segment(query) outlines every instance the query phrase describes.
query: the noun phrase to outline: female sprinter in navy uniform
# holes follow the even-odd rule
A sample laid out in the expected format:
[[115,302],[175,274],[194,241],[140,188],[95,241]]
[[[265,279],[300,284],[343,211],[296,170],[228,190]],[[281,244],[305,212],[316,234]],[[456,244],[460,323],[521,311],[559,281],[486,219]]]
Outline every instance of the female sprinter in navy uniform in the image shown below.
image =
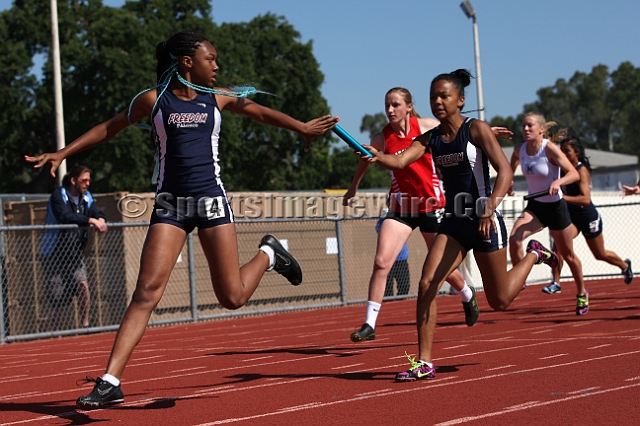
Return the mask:
[[156,48],[158,87],[145,91],[134,99],[128,110],[93,128],[60,151],[35,157],[26,157],[36,168],[51,162],[51,176],[65,158],[104,142],[132,123],[150,115],[159,146],[159,162],[156,203],[142,252],[136,288],[117,334],[105,374],[97,378],[93,391],[77,399],[77,407],[84,409],[98,408],[108,404],[122,403],[124,399],[119,380],[134,348],[141,339],[153,309],[161,299],[172,270],[185,243],[187,234],[197,227],[199,239],[208,262],[213,289],[219,302],[228,309],[237,309],[243,306],[255,291],[265,271],[275,269],[295,285],[301,284],[302,273],[297,262],[272,235],[265,235],[255,257],[240,268],[235,224],[220,175],[218,144],[222,109],[242,114],[261,122],[297,132],[305,138],[308,147],[311,141],[334,127],[339,119],[328,115],[303,123],[284,114],[243,98],[245,94],[213,87],[218,69],[216,50],[204,36],[190,31],[181,31],[160,44]]
[[[582,233],[589,248],[597,260],[601,260],[620,268],[625,284],[630,284],[634,277],[630,259],[623,260],[614,252],[605,248],[602,232],[603,221],[599,212],[594,205],[591,199],[591,193],[590,164],[581,141],[577,136],[570,135],[560,141],[560,149],[578,172],[580,177],[578,182],[566,185],[562,188],[567,205],[571,221],[573,225],[572,231],[573,239]],[[562,258],[559,253],[559,265],[553,269],[553,281],[547,286],[543,287],[542,291],[549,294],[561,292],[560,278],[562,267]]]
[[[431,157],[428,153],[404,169],[391,171],[392,179],[388,201],[389,212],[380,227],[373,270],[370,278],[365,322],[358,331],[354,331],[349,338],[354,342],[376,339],[376,322],[382,304],[388,276],[398,256],[414,229],[418,227],[429,250],[433,245],[439,225],[445,201],[440,181],[436,173]],[[371,145],[381,152],[392,155],[402,152],[410,146],[414,138],[438,125],[438,121],[427,117],[421,118],[414,108],[411,93],[405,88],[396,87],[389,90],[385,96],[385,110],[389,123],[371,138]],[[456,270],[446,280],[459,292],[465,313],[465,323],[471,327],[478,320],[479,312],[474,289],[466,284],[461,273]],[[343,205],[347,206],[356,193],[358,186],[369,166],[369,161],[359,161],[351,186],[343,198]]]
[[[504,311],[517,296],[534,264],[545,263],[553,267],[557,262],[557,256],[537,242],[528,247],[528,253],[520,264],[508,271],[506,255],[507,234],[503,219],[496,208],[506,194],[512,179],[511,168],[489,125],[485,122],[463,117],[461,111],[464,104],[464,88],[470,84],[470,74],[465,70],[458,70],[448,74],[441,74],[432,81],[430,95],[432,114],[441,122],[438,127],[416,138],[408,149],[397,155],[386,155],[371,147],[366,147],[374,154],[369,160],[390,169],[400,169],[417,160],[429,151],[440,172],[446,192],[445,217],[440,225],[437,237],[427,257],[419,285],[416,317],[418,333],[418,361],[408,356],[412,367],[397,374],[396,381],[410,381],[435,378],[436,371],[432,361],[432,347],[436,322],[436,296],[446,277],[462,262],[468,251],[472,249],[482,277],[486,298],[493,309]],[[494,190],[490,191],[489,164],[498,172]]]

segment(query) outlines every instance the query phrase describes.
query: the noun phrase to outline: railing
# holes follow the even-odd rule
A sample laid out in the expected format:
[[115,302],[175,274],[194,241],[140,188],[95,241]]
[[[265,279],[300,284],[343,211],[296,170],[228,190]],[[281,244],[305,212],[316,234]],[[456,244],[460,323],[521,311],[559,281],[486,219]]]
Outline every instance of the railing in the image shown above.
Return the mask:
[[[240,220],[236,222],[240,264],[244,264],[257,253],[258,244],[264,234],[271,233],[277,236],[298,259],[303,269],[304,279],[302,285],[295,287],[275,272],[267,273],[251,299],[242,309],[227,311],[218,303],[212,288],[209,268],[195,231],[190,234],[171,276],[162,299],[152,314],[149,325],[153,326],[237,316],[341,306],[365,301],[378,237],[375,231],[376,216],[361,217],[265,219]],[[89,241],[82,257],[87,273],[90,298],[88,327],[82,327],[83,304],[74,278],[55,275],[71,258],[59,256],[54,265],[42,253],[43,237],[47,231],[78,232],[76,225],[0,226],[0,291],[2,298],[0,305],[0,343],[57,336],[117,330],[136,285],[140,253],[147,232],[148,222],[131,223],[108,223],[109,232],[98,236],[91,228]],[[640,261],[640,250],[633,225],[640,214],[640,202],[621,200],[605,202],[598,207],[604,222],[605,247],[623,257]],[[580,235],[575,241],[576,252],[582,260],[585,278],[619,277],[621,272],[615,267],[595,259]],[[414,232],[409,241],[409,264],[411,287],[409,295],[389,297],[395,299],[416,296],[418,281],[427,251],[420,232]],[[535,267],[529,277],[529,283],[549,281],[549,268]],[[469,256],[469,279],[475,287],[483,287],[473,256]],[[522,208],[511,209],[502,207],[509,231]],[[548,244],[548,231],[543,231],[534,237]]]

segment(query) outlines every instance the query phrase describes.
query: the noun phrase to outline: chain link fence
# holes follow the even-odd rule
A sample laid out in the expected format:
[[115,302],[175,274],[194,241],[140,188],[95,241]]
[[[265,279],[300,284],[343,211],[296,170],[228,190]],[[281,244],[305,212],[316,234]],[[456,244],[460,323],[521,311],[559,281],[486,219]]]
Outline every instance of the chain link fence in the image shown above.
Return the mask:
[[[75,225],[0,226],[0,285],[2,300],[0,307],[0,343],[21,340],[112,330],[117,329],[136,285],[140,254],[149,222],[108,223],[109,231],[101,236],[90,230],[88,243],[80,257],[74,257],[72,247],[58,247],[62,254],[53,257],[42,251],[51,232],[68,233],[79,232]],[[362,217],[255,219],[239,219],[236,223],[241,265],[256,255],[259,241],[267,232],[276,235],[299,261],[303,269],[304,279],[302,285],[295,287],[275,272],[267,273],[251,299],[244,307],[236,311],[225,310],[218,302],[212,289],[208,265],[195,232],[190,234],[174,269],[162,299],[152,314],[150,326],[234,316],[346,305],[365,302],[378,237],[374,227],[379,216]],[[618,193],[593,197],[604,220],[605,247],[623,257],[640,260],[640,251],[632,225],[640,212],[640,202],[620,199]],[[410,288],[407,295],[386,297],[396,299],[416,296],[422,267],[427,251],[422,235],[416,230],[408,240]],[[575,241],[576,252],[582,260],[585,278],[618,277],[621,273],[616,267],[595,260],[580,235]],[[85,265],[88,288],[88,326],[84,327],[85,296],[78,283],[77,269],[80,261]],[[481,289],[482,281],[472,256],[468,256],[466,276],[471,285]],[[512,227],[523,206],[504,203],[502,207],[508,230]],[[528,283],[548,282],[551,276],[548,268],[538,266],[533,268]],[[534,237],[545,244],[549,243],[548,232],[544,231]],[[570,279],[570,273],[565,266],[562,277]]]

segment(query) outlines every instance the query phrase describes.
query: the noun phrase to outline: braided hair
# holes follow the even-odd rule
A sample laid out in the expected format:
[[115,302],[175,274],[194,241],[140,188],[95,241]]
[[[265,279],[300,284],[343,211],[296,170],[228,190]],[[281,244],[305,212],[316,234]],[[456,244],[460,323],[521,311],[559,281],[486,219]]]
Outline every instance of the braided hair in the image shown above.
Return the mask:
[[[133,97],[129,105],[127,117],[131,124],[131,109],[138,96],[150,90],[157,89],[158,93],[156,100],[151,110],[152,117],[160,100],[175,78],[186,86],[199,92],[240,98],[244,98],[257,93],[270,93],[261,91],[251,86],[235,86],[225,90],[208,87],[200,86],[186,80],[179,74],[178,65],[178,59],[183,56],[195,57],[197,51],[203,43],[209,42],[205,36],[195,31],[185,30],[174,34],[167,40],[159,43],[156,47],[156,56],[157,64],[156,69],[157,85],[151,88],[143,90]],[[152,124],[135,124],[137,126],[151,131],[151,137],[156,147],[155,152],[155,166],[152,179],[152,183],[156,184],[159,174],[160,148],[154,123],[152,118]]]
[[[196,50],[205,42],[209,40],[203,35],[194,31],[186,30],[174,34],[168,39],[159,43],[156,47],[156,56],[157,64],[156,71],[158,84],[163,83],[167,73],[177,61],[177,57],[186,56],[192,57],[195,56]],[[174,77],[171,74],[171,79]]]
[[[129,105],[127,117],[130,123],[131,109],[137,97],[149,90],[158,89],[159,93],[152,109],[152,116],[160,99],[176,77],[184,85],[196,91],[218,95],[229,96],[239,98],[244,98],[257,93],[271,94],[270,93],[259,90],[252,86],[233,86],[226,90],[196,85],[184,79],[178,72],[178,58],[182,56],[195,56],[197,50],[203,42],[208,42],[205,36],[194,31],[185,30],[174,34],[167,40],[159,43],[156,47],[156,56],[157,64],[156,68],[157,80],[157,85],[139,92],[132,100]],[[140,127],[149,128],[147,125],[139,125]]]

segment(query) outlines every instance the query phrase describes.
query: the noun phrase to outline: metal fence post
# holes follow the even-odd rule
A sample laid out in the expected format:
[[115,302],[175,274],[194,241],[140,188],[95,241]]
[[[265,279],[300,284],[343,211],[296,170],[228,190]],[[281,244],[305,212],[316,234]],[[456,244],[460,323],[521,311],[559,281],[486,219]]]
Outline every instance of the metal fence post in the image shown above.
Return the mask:
[[[6,330],[5,305],[7,301],[5,271],[5,257],[4,253],[0,253],[0,344],[6,343]],[[0,237],[3,240],[4,233],[0,231]]]
[[340,286],[340,290],[342,303],[345,307],[347,304],[346,281],[345,277],[344,264],[343,240],[342,235],[342,220],[338,219],[336,222],[336,234],[338,254],[338,263]]
[[[5,306],[8,302],[6,290],[5,260],[6,259],[5,238],[4,232],[0,232],[0,344],[6,343],[6,335],[8,323],[8,318],[5,318]],[[2,197],[0,197],[0,226],[4,226],[4,210]]]
[[190,296],[191,310],[191,315],[194,322],[198,322],[197,300],[196,289],[195,261],[194,257],[193,234],[189,233],[187,236],[187,248],[189,279]]

